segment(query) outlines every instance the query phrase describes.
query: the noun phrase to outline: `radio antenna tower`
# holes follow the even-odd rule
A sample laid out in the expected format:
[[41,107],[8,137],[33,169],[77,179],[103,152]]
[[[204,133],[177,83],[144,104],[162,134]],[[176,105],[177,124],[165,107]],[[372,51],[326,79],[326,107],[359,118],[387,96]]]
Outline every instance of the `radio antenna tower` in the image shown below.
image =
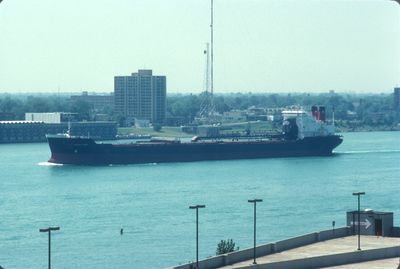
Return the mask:
[[213,68],[213,61],[214,57],[213,52],[213,0],[211,0],[211,16],[210,29],[211,49],[209,43],[206,44],[206,49],[204,52],[206,59],[205,77],[203,90],[204,96],[200,109],[200,117],[205,118],[209,122],[214,122],[214,115],[215,111],[214,100],[214,92],[213,73],[214,69]]
[[214,62],[213,46],[214,48],[213,39],[213,15],[214,17],[213,10],[213,0],[211,0],[211,22],[210,26],[211,38],[210,36],[211,42],[211,55],[210,78],[211,78],[210,85],[211,96],[210,101],[211,108],[210,111],[212,119],[214,116],[214,98],[213,94],[214,82],[214,76],[213,78],[214,73],[213,60]]
[[211,102],[210,101],[210,60],[209,47],[209,43],[206,43],[206,49],[204,50],[205,58],[205,71],[204,76],[203,91],[203,95],[199,116],[203,118],[208,118],[210,115]]

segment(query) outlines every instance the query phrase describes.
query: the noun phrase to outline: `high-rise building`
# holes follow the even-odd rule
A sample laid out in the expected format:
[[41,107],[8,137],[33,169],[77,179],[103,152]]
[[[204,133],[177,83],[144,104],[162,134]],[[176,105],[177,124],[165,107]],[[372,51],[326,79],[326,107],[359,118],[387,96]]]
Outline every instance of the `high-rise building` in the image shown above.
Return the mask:
[[395,89],[394,87],[394,109],[396,110],[400,110],[400,87],[396,87]]
[[164,121],[166,112],[166,76],[152,76],[152,70],[138,70],[137,74],[132,72],[131,76],[114,76],[114,83],[115,111],[117,115],[125,117],[126,122],[133,122],[135,118],[142,120],[148,120],[154,123],[161,123]]

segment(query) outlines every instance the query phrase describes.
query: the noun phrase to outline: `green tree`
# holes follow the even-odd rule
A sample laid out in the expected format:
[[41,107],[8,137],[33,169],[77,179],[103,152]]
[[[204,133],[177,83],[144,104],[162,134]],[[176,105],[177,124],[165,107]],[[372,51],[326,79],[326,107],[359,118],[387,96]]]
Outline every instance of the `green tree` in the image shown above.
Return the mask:
[[27,112],[50,112],[51,110],[50,106],[51,108],[50,99],[48,98],[38,97],[32,96],[28,96],[25,102],[24,106],[24,110]]
[[157,132],[160,132],[162,128],[161,124],[155,123],[153,123],[153,130]]
[[77,113],[80,120],[90,120],[91,118],[92,106],[87,102],[79,100],[72,102],[70,106],[70,111],[74,113]]
[[25,112],[23,108],[24,105],[22,101],[18,99],[11,98],[10,96],[6,96],[6,97],[0,100],[0,112],[6,113],[10,113],[14,115],[14,120],[20,120],[24,119],[25,115],[24,114]]
[[231,239],[227,239],[229,240],[222,240],[218,243],[216,253],[216,255],[221,255],[227,253],[232,252],[236,250],[239,250],[239,246],[238,248],[237,246],[235,250],[235,244],[233,240]]

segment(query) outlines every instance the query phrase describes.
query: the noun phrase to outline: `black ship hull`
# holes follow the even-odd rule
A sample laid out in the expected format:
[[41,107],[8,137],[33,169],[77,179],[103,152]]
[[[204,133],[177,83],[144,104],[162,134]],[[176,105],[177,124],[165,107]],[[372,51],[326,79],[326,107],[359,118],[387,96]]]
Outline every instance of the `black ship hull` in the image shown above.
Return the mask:
[[89,138],[69,137],[47,137],[51,151],[51,157],[48,162],[62,164],[89,165],[128,164],[151,163],[176,162],[187,162],[211,160],[251,159],[260,158],[283,157],[318,156],[328,156],[332,155],[332,150],[342,142],[342,137],[335,135],[329,136],[309,137],[303,139],[293,140],[233,141],[204,141],[183,143],[177,142],[157,142],[122,144],[97,143],[93,140]]

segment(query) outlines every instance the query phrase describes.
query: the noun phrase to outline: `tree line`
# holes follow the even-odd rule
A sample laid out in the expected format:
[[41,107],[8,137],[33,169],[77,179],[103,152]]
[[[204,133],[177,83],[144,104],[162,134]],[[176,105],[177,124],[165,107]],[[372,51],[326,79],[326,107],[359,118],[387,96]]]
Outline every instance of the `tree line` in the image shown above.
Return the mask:
[[[327,113],[327,117],[331,117],[334,110],[335,117],[338,121],[351,122],[362,125],[384,125],[389,126],[396,125],[400,122],[399,117],[399,110],[394,107],[394,99],[393,94],[344,94],[332,93],[310,94],[305,93],[287,94],[266,94],[236,93],[234,94],[223,94],[214,96],[214,106],[216,112],[221,113],[233,110],[245,110],[250,107],[269,108],[279,108],[291,106],[298,106],[309,107],[313,105],[321,105],[326,107]],[[23,120],[26,112],[70,112],[79,114],[82,120],[92,120],[95,113],[103,113],[109,115],[110,119],[117,120],[118,115],[114,115],[113,107],[105,107],[99,111],[94,111],[92,105],[81,100],[73,101],[67,96],[50,95],[44,96],[27,95],[27,96],[5,94],[0,96],[0,113],[8,114],[11,120]],[[200,94],[183,94],[169,95],[167,98],[167,117],[178,117],[183,118],[188,122],[192,121],[198,114],[207,97],[205,93]]]
[[76,101],[72,102],[69,97],[63,96],[62,97],[56,96],[35,96],[31,95],[27,96],[15,96],[7,94],[7,95],[0,96],[0,113],[6,114],[7,120],[24,120],[25,114],[30,112],[34,113],[55,112],[68,112],[77,113],[82,120],[90,120],[93,113],[92,107],[89,103],[81,101]]
[[[358,124],[377,125],[394,125],[399,123],[399,110],[394,107],[394,99],[393,94],[343,94],[333,93],[311,94],[304,93],[294,94],[248,94],[236,93],[238,94],[217,95],[214,99],[214,106],[216,111],[220,113],[233,110],[244,110],[250,107],[271,108],[278,108],[294,106],[309,107],[313,105],[325,106],[327,113],[327,117],[332,117],[333,111],[337,120],[358,122]],[[201,107],[202,100],[204,100],[204,94],[196,95],[191,94],[189,95],[180,95],[170,96],[167,101],[167,110],[171,115],[185,117],[192,119],[196,116]]]

